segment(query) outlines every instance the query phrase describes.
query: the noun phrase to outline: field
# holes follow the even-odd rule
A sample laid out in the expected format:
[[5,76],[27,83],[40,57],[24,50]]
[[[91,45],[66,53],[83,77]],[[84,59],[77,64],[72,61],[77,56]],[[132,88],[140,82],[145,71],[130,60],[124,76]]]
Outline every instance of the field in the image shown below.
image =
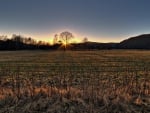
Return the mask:
[[0,52],[0,113],[150,113],[150,51],[143,50],[103,50],[99,51],[32,51],[8,51]]

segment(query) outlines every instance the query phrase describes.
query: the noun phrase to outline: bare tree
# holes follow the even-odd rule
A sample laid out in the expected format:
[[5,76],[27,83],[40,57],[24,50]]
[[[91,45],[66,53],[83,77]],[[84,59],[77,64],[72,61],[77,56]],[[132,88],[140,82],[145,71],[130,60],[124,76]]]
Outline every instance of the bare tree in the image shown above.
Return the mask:
[[53,41],[53,45],[57,44],[58,42],[58,35],[56,34],[55,33]]
[[67,46],[69,42],[72,38],[74,38],[73,34],[67,31],[63,32],[60,34],[60,40],[63,42],[64,46],[64,50],[68,49],[67,48]]
[[18,43],[24,42],[23,41],[23,40],[22,36],[14,34],[12,36],[12,40]]
[[0,40],[6,41],[7,39],[7,35],[1,35],[0,38]]
[[83,41],[81,42],[85,43],[88,42],[88,38],[87,37],[83,38]]

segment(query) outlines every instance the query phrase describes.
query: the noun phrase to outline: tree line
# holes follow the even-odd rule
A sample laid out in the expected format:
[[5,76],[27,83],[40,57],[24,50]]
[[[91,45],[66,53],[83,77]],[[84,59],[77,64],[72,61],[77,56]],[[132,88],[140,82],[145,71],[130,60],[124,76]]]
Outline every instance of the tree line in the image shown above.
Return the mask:
[[[71,39],[75,38],[73,34],[71,32],[65,31],[63,32],[59,34],[55,34],[53,39],[53,43],[52,45],[47,42],[42,41],[38,41],[30,37],[25,37],[21,35],[19,35],[13,34],[10,39],[5,35],[1,35],[0,38],[0,50],[35,50],[39,49],[46,50],[63,50],[65,51],[69,49],[74,51],[74,47],[76,48],[75,49],[79,49],[81,48],[82,50],[81,46],[79,46],[80,48],[76,47],[75,46],[77,46],[79,45],[77,44],[69,42],[71,41]],[[85,38],[83,39],[83,43],[85,43],[89,41],[87,40],[89,39]]]
[[0,37],[0,50],[27,50],[25,49],[29,50],[42,49],[51,49],[55,48],[53,47],[48,43],[43,41],[37,41],[34,39],[30,37],[26,37],[19,35],[13,34],[11,38],[7,38],[9,37],[3,35],[1,36]]

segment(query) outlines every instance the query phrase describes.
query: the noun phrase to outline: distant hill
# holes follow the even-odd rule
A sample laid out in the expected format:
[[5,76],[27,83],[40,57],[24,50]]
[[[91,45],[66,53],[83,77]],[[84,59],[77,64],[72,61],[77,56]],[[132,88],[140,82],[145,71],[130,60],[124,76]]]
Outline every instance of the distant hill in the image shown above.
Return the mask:
[[87,41],[89,42],[81,43],[72,43],[68,49],[75,50],[95,50],[110,49],[150,49],[150,34],[144,34],[142,35],[141,35],[129,38],[120,42],[121,43],[107,43],[93,42]]
[[150,34],[144,34],[142,35],[141,35],[129,38],[120,42],[121,43],[102,43],[94,42],[90,42],[75,44],[73,45],[73,49],[82,49],[80,50],[85,49],[91,49],[89,50],[93,49],[91,50],[96,49],[150,49]]
[[145,35],[141,35],[134,37],[132,37],[123,41],[118,44],[118,48],[123,49],[150,49],[150,34],[143,34]]
[[87,42],[85,43],[81,43],[71,44],[72,46],[72,48],[70,49],[75,50],[94,50],[107,49],[115,49],[116,48],[118,43],[105,43],[91,42]]

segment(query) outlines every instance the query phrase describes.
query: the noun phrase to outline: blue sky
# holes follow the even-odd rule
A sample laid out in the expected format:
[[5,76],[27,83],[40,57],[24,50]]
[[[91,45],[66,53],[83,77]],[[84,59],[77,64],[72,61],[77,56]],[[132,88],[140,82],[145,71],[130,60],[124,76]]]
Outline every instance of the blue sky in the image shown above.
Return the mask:
[[82,38],[87,37],[90,41],[109,42],[117,42],[131,36],[137,35],[145,33],[150,33],[150,0],[0,0],[0,35],[10,35],[14,33],[32,37],[39,40],[45,40],[47,41],[52,40],[54,34],[62,32],[67,30],[73,33],[75,37]]

